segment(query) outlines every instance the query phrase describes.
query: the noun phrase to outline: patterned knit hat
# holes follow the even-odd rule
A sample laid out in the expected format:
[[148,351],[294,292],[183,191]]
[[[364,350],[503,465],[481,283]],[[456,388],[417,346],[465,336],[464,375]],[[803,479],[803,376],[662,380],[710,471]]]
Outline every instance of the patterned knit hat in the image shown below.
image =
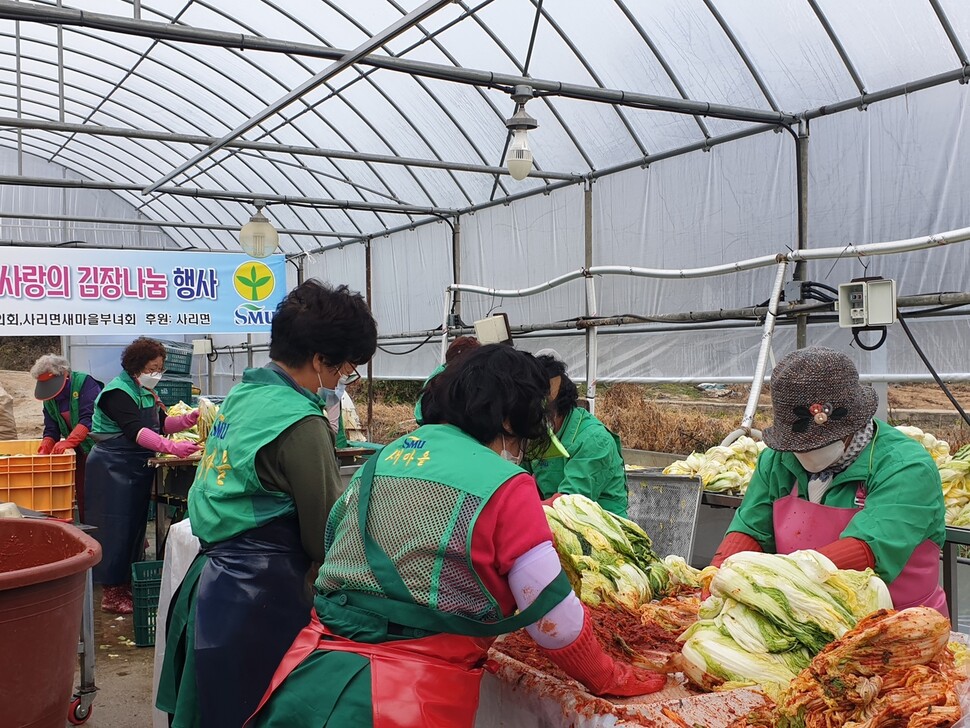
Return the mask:
[[774,423],[763,432],[764,443],[776,451],[803,452],[820,448],[853,434],[864,427],[873,416],[877,406],[877,396],[872,387],[861,385],[855,365],[845,354],[823,347],[812,347],[792,352],[777,363],[772,373],[770,384]]

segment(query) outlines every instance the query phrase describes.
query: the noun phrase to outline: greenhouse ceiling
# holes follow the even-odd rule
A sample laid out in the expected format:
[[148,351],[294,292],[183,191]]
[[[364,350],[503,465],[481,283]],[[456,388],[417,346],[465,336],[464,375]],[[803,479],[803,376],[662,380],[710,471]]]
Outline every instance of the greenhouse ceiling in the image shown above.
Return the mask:
[[[440,0],[84,0],[80,2],[0,0],[0,52],[4,53],[0,145],[66,168],[74,178],[3,175],[0,184],[45,187],[87,187],[113,191],[166,231],[178,248],[237,249],[233,234],[262,199],[282,235],[283,252],[298,253],[348,243],[567,186],[756,134],[803,131],[812,118],[832,113],[857,113],[872,103],[943,83],[967,82],[970,4],[962,0],[487,0],[471,3]],[[528,138],[536,163],[528,179],[510,178],[505,162],[514,92],[523,85],[532,93],[524,109],[539,122]]]

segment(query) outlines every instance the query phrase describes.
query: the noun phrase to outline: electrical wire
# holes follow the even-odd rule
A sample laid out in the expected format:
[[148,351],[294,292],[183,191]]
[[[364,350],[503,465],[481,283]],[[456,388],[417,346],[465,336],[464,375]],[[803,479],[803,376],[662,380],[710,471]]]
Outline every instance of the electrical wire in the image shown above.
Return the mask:
[[422,342],[407,351],[396,352],[398,351],[392,351],[381,345],[378,345],[378,349],[390,355],[401,356],[411,354],[427,344],[438,334],[432,333]]
[[805,281],[804,284],[810,288],[819,288],[828,291],[838,297],[838,290],[828,285],[819,282],[811,281]]
[[[866,351],[874,351],[880,348],[885,342],[888,335],[888,330],[886,326],[880,327],[857,327],[852,329],[852,334],[853,340],[858,347]],[[866,344],[862,342],[858,335],[860,330],[881,330],[881,335],[875,344]]]
[[915,339],[905,319],[897,308],[897,318],[902,328],[914,349],[929,371],[938,385],[965,421],[970,425],[970,418],[950,391],[938,374]]

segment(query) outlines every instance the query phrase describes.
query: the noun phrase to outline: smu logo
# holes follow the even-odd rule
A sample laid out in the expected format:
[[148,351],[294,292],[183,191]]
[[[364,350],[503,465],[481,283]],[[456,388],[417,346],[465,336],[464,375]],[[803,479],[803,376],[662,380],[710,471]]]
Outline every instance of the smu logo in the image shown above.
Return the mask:
[[421,449],[425,447],[426,441],[424,440],[413,437],[409,437],[404,441],[403,446],[404,449],[409,449],[414,450]]
[[221,419],[214,423],[211,428],[210,436],[220,439],[224,439],[229,428],[229,423],[224,421],[225,420]]
[[238,326],[267,325],[271,324],[275,311],[266,309],[265,307],[252,304],[242,304],[235,309],[233,316],[234,324]]

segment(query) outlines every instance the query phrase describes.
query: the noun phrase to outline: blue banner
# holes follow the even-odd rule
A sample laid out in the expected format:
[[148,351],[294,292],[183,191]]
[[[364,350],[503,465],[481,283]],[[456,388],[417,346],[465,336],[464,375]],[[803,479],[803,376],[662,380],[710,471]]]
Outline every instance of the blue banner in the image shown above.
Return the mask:
[[278,255],[256,260],[243,254],[198,253],[83,249],[4,248],[0,258],[0,336],[95,335],[140,334],[144,335],[269,332],[274,311],[286,292],[285,257]]

